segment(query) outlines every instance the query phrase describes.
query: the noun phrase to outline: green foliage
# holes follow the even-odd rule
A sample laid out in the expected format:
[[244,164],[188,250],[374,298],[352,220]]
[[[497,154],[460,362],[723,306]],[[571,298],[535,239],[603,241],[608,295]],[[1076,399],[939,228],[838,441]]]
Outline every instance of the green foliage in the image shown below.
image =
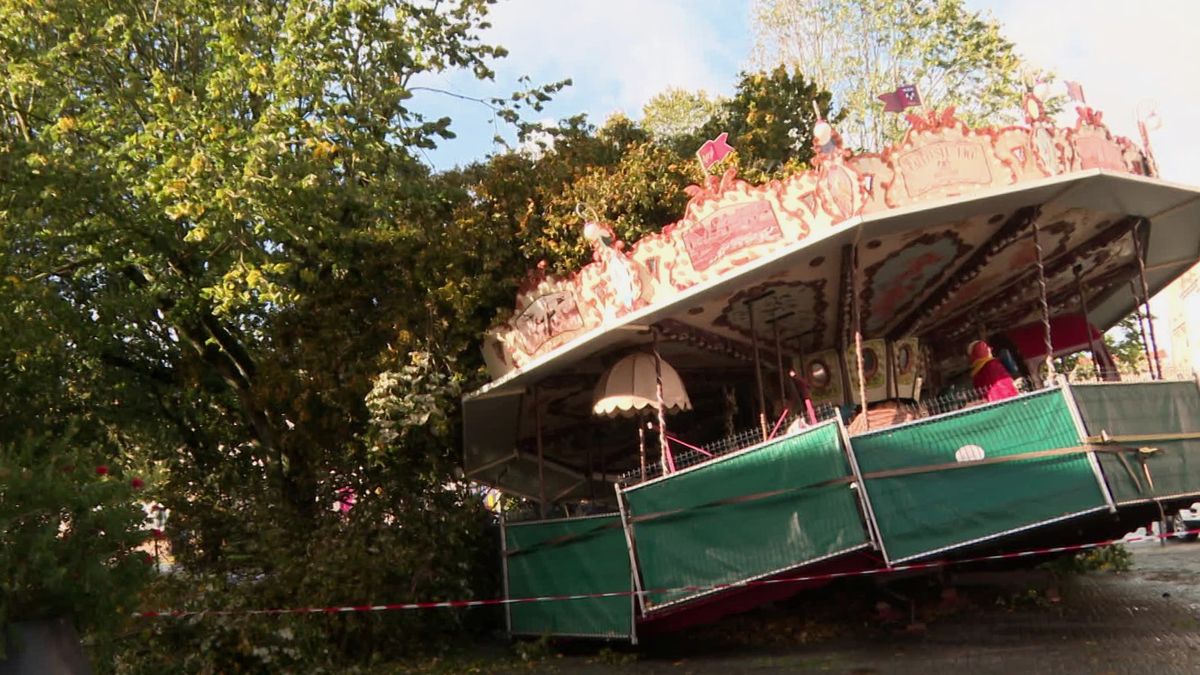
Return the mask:
[[542,661],[550,657],[554,654],[553,646],[549,635],[544,635],[536,639],[515,641],[513,645],[514,650],[520,659],[525,662],[535,662]]
[[470,492],[447,487],[441,491],[387,497],[360,495],[354,508],[344,517],[330,517],[298,546],[295,531],[262,518],[258,522],[256,541],[237,570],[224,573],[183,571],[158,578],[142,600],[150,608],[233,611],[228,615],[211,614],[181,619],[145,619],[126,632],[117,645],[120,660],[114,669],[124,672],[345,672],[356,667],[372,673],[378,664],[410,662],[446,653],[454,641],[472,641],[503,622],[497,609],[367,612],[342,614],[263,616],[238,612],[247,609],[333,606],[489,597],[500,593],[495,563],[499,534]]
[[695,153],[704,141],[726,131],[736,152],[725,166],[736,166],[741,177],[756,183],[803,169],[812,156],[812,127],[817,119],[814,105],[827,112],[830,97],[798,73],[780,67],[764,73],[743,73],[732,98],[713,102],[703,94],[669,89],[647,105],[647,119],[640,125],[618,115],[596,128],[581,117],[566,119],[554,127],[541,130],[536,153],[507,152],[439,178],[461,198],[455,209],[453,231],[479,232],[488,239],[478,243],[494,253],[486,270],[509,275],[494,301],[502,307],[511,303],[512,292],[524,271],[545,260],[548,270],[562,272],[577,269],[591,260],[591,249],[581,236],[585,218],[611,223],[618,239],[630,244],[680,218],[688,200],[684,187],[704,180]]
[[[488,2],[478,0],[415,4],[391,0],[303,3],[166,0],[140,7],[64,0],[0,6],[0,191],[0,354],[0,446],[40,481],[63,462],[105,464],[155,476],[153,496],[171,511],[166,531],[177,569],[135,604],[136,579],[127,563],[136,514],[113,478],[90,489],[80,474],[36,497],[75,509],[94,497],[110,549],[80,549],[84,569],[113,569],[112,596],[71,596],[95,642],[101,617],[136,608],[235,609],[493,596],[497,591],[494,532],[477,495],[459,481],[460,393],[484,379],[477,341],[536,262],[565,271],[587,262],[579,206],[609,222],[628,243],[681,217],[687,185],[703,179],[691,147],[662,142],[628,119],[614,118],[598,128],[577,117],[544,131],[522,121],[521,112],[538,109],[562,82],[487,101],[538,151],[509,151],[454,172],[432,176],[417,156],[453,133],[449,121],[420,115],[420,97],[439,94],[414,82],[453,67],[486,79],[502,49],[479,42]],[[139,623],[104,663],[120,670],[223,672],[357,667],[439,648],[439,639],[497,619],[477,611],[272,619],[249,615]],[[749,77],[711,123],[731,132],[744,176],[764,176],[779,168],[755,162],[805,161],[813,87],[802,78],[782,72]],[[41,567],[26,569],[29,583],[51,583]],[[346,514],[332,504],[352,493],[355,506]]]
[[[501,242],[485,220],[455,220],[466,193],[426,171],[416,154],[452,134],[449,120],[421,116],[418,76],[454,68],[490,78],[490,61],[504,50],[480,42],[487,2],[476,0],[416,4],[391,0],[303,3],[166,0],[141,6],[64,0],[0,6],[0,191],[0,352],[15,356],[1,360],[0,442],[61,432],[67,420],[78,420],[89,461],[161,471],[154,492],[173,514],[167,531],[178,566],[198,584],[214,582],[213,594],[170,597],[190,606],[261,606],[491,594],[495,556],[477,498],[454,482],[458,451],[458,395],[463,379],[479,377],[478,339],[499,304],[512,258],[480,255]],[[351,659],[376,644],[399,650],[463,624],[443,619],[393,619],[386,630],[344,621],[298,641],[304,659]],[[177,624],[181,641],[164,640],[163,657],[193,652],[197,671],[241,670],[261,627],[248,619],[209,632],[206,624]],[[502,118],[520,123],[519,111],[538,108],[562,84],[519,91],[499,106]],[[56,466],[66,450],[25,444],[31,465]],[[328,508],[347,489],[358,499],[345,517]]]
[[149,578],[152,560],[146,552],[134,549],[148,540],[147,518],[138,501],[144,480],[103,463],[107,454],[81,430],[70,428],[60,434],[29,434],[0,442],[0,574],[4,579],[4,592],[0,599],[0,629],[11,622],[62,617],[72,620],[80,630],[107,636],[136,608],[139,591]]
[[883,104],[875,97],[908,82],[918,85],[924,105],[939,108],[954,105],[968,124],[1012,122],[1023,92],[1022,63],[1012,42],[1002,35],[998,23],[981,12],[969,10],[962,0],[757,0],[753,11],[757,59],[764,67],[782,64],[800,67],[819,87],[832,91],[834,103],[846,112],[840,129],[851,145],[875,150],[898,138],[905,126],[902,116],[882,112]]
[[1133,556],[1124,545],[1120,544],[1096,548],[1083,552],[1061,557],[1044,566],[1059,575],[1076,574],[1099,571],[1125,572],[1132,569]]
[[1141,328],[1139,328],[1136,314],[1132,314],[1122,319],[1114,328],[1104,334],[1105,344],[1121,372],[1129,374],[1148,372],[1148,366],[1146,353],[1142,340]]
[[793,173],[803,168],[812,157],[812,129],[818,119],[817,110],[823,117],[838,118],[830,112],[830,94],[807,79],[799,72],[780,65],[766,72],[743,73],[734,96],[722,104],[720,111],[703,129],[710,138],[723,131],[729,133],[731,143],[742,158],[742,166],[753,167],[754,171],[744,172],[747,180],[758,181]]
[[661,142],[667,142],[684,137],[692,139],[695,133],[716,115],[723,101],[719,98],[713,99],[703,90],[693,92],[677,88],[669,88],[651,98],[643,107],[641,125],[653,138]]

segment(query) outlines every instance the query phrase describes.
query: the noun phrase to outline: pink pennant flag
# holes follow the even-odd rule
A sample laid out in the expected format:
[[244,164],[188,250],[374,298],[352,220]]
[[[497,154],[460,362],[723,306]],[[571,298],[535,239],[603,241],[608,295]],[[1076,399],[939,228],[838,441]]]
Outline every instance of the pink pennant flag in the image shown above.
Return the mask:
[[1072,81],[1065,81],[1068,95],[1070,99],[1077,102],[1086,104],[1086,101],[1082,85],[1080,83]]
[[697,152],[697,156],[702,166],[705,171],[728,155],[734,149],[727,143],[728,133],[723,132],[715,139],[706,141]]
[[909,107],[922,105],[919,93],[915,85],[908,84],[897,87],[894,91],[881,94],[877,98],[885,103],[884,112],[900,112]]

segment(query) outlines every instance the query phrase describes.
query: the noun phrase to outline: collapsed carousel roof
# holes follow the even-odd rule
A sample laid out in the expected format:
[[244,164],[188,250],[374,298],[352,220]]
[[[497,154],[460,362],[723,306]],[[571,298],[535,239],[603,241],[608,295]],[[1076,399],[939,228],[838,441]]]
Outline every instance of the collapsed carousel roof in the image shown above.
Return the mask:
[[753,348],[752,310],[757,315],[760,343],[807,353],[846,345],[851,331],[849,295],[854,282],[860,289],[863,337],[923,336],[930,343],[957,344],[979,329],[1007,328],[1039,317],[1033,230],[1040,234],[1051,314],[1075,312],[1082,288],[1093,324],[1106,329],[1128,314],[1137,303],[1129,288],[1138,271],[1137,246],[1143,246],[1148,287],[1156,293],[1200,258],[1200,190],[1159,180],[1146,150],[1111,134],[1096,111],[1081,106],[1073,128],[1056,128],[1033,106],[1039,112],[1023,127],[969,129],[949,111],[909,117],[911,127],[902,142],[877,154],[850,154],[836,141],[814,160],[815,169],[755,187],[727,173],[694,188],[683,218],[628,248],[598,242],[593,262],[570,276],[532,276],[519,293],[514,316],[486,334],[483,351],[494,381],[464,397],[466,469],[470,477],[520,494],[533,462],[520,448],[534,410],[526,389],[537,383],[548,432],[562,431],[561,446],[547,451],[547,482],[555,499],[595,489],[589,482],[611,480],[600,459],[567,432],[585,420],[593,385],[615,353],[648,344],[647,327],[658,327],[664,356],[692,386],[713,386],[713,378],[688,379],[688,371],[743,371]]

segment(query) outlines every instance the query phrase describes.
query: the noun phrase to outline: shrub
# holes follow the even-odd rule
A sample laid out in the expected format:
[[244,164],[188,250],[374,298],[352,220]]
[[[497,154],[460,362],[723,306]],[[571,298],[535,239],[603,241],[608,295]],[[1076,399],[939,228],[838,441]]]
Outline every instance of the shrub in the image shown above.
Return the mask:
[[4,594],[0,596],[0,627],[17,621],[69,617],[81,632],[101,636],[113,630],[136,606],[139,592],[151,575],[153,558],[136,548],[147,539],[146,516],[138,500],[145,481],[105,462],[102,451],[79,443],[76,433],[69,431],[58,436],[30,434],[17,439],[0,441],[0,574],[5,580]]

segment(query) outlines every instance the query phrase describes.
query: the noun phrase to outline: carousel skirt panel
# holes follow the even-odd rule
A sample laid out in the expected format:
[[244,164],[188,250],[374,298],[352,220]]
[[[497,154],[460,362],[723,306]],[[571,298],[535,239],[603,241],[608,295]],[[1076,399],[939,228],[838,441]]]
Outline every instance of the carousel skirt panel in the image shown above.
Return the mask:
[[635,547],[647,614],[709,595],[712,591],[681,590],[651,591],[692,586],[705,587],[767,577],[867,547],[871,544],[853,485],[853,479],[838,423],[829,421],[814,428],[688,469],[666,477],[626,489],[623,493],[627,520]]
[[[507,597],[517,598],[621,592],[629,593],[632,589],[629,555],[619,515],[611,515],[509,524],[504,529]],[[630,638],[633,634],[634,620],[633,603],[629,595],[621,596],[509,604],[509,629],[511,634]]]
[[1079,428],[1062,389],[1054,389],[853,437],[851,441],[876,518],[885,553],[891,563],[926,557],[1102,509],[1107,508],[1106,494],[1090,454],[1083,451]]
[[1200,388],[1194,380],[1129,383],[1075,384],[1071,388],[1089,435],[1110,438],[1111,442],[1104,445],[1111,450],[1098,455],[1115,500],[1120,505],[1146,503],[1156,499],[1186,498],[1200,496]]

